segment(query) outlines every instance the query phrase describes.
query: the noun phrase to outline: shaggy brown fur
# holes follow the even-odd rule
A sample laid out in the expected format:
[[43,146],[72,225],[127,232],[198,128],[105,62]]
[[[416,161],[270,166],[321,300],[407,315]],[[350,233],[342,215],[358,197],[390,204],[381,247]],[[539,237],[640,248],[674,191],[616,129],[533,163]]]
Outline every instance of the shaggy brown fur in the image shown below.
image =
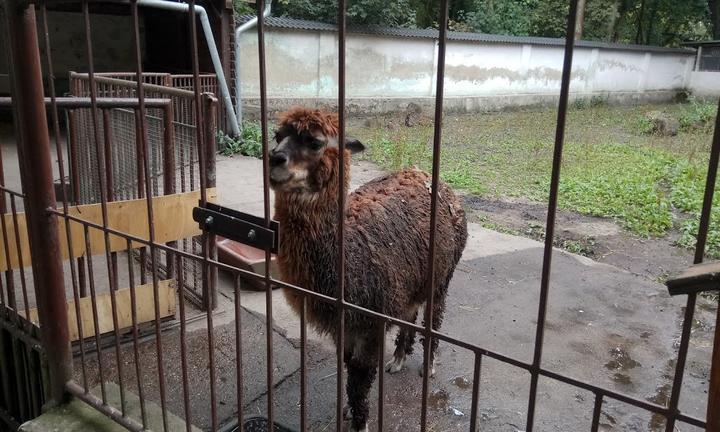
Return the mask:
[[[345,297],[348,302],[414,323],[420,306],[427,300],[425,284],[429,274],[428,266],[431,204],[430,175],[418,170],[405,170],[369,182],[347,197],[345,242]],[[278,261],[282,277],[286,282],[334,297],[338,294],[337,264],[338,260],[337,223],[339,180],[339,150],[330,146],[313,152],[296,150],[303,145],[295,142],[289,151],[307,167],[306,188],[285,190],[281,185],[274,185],[276,218],[280,222],[281,238]],[[345,316],[345,360],[348,371],[347,391],[354,430],[361,430],[366,425],[368,414],[367,395],[375,376],[377,367],[379,323],[363,314],[347,312]],[[442,183],[439,192],[435,266],[433,328],[438,330],[442,322],[448,285],[467,240],[467,224],[461,204],[451,189]],[[337,311],[334,305],[307,298],[308,321],[320,331],[332,335],[337,342]],[[337,130],[336,117],[315,111],[297,110],[283,115],[283,125],[298,124],[306,130]],[[403,357],[412,350],[414,332],[401,329],[396,345],[396,358]],[[285,295],[294,310],[299,313],[302,303],[302,295],[287,289]],[[346,174],[350,171],[350,153],[346,152]],[[437,340],[432,340],[431,359],[437,346]],[[298,162],[289,157],[288,165]],[[345,187],[349,182],[349,175],[345,175]]]
[[333,113],[329,113],[315,109],[311,109],[302,107],[295,107],[290,110],[279,115],[279,124],[282,126],[289,126],[298,132],[307,132],[314,133],[318,131],[327,136],[337,136],[339,127],[338,118],[337,114]]

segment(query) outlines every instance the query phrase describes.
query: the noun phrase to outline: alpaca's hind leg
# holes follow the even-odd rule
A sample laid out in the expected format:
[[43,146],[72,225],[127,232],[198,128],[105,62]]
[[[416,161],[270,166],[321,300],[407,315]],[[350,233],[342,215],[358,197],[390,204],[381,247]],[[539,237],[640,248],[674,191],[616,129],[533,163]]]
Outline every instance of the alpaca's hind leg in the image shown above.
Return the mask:
[[[409,329],[402,327],[399,331],[395,342],[396,348],[394,352],[393,359],[385,364],[385,370],[390,373],[396,373],[402,370],[405,364],[407,356],[412,354],[416,333],[414,329]],[[412,322],[414,323],[417,318],[417,309],[414,314]]]
[[[447,287],[449,281],[448,277],[448,282],[437,291],[436,291],[433,303],[433,310],[432,329],[438,331],[442,324],[445,312]],[[438,338],[431,338],[431,343],[429,361],[430,365],[429,370],[429,376],[432,377],[435,375],[435,366],[436,364],[435,359],[439,342]],[[419,370],[422,377],[424,368]],[[423,337],[423,346],[425,346],[425,341]],[[425,325],[425,320],[423,320],[423,325]]]
[[351,416],[351,432],[367,432],[367,424],[369,413],[369,406],[367,398],[370,389],[374,381],[377,371],[377,351],[372,348],[378,344],[370,342],[370,345],[365,345],[364,348],[370,351],[360,353],[356,352],[352,358],[347,364],[347,371],[348,375],[346,388]]

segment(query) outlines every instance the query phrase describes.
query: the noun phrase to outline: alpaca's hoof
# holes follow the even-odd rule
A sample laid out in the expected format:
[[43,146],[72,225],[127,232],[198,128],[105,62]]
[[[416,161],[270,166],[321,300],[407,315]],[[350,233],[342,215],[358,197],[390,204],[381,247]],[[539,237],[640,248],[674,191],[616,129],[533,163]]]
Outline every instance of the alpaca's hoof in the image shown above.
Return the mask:
[[346,420],[350,420],[352,419],[352,415],[350,407],[346,404],[343,408],[343,419]]
[[[429,371],[429,377],[431,378],[435,376],[436,369],[435,368],[435,361],[433,360],[432,364]],[[424,367],[421,367],[419,371],[419,375],[422,377],[424,373]]]
[[394,359],[387,363],[386,363],[385,367],[385,371],[391,374],[397,373],[399,372],[404,368],[405,364],[405,358],[397,359],[399,358],[394,358]]
[[368,432],[368,428],[367,425],[362,426],[362,428],[358,429],[351,425],[349,429],[349,432]]

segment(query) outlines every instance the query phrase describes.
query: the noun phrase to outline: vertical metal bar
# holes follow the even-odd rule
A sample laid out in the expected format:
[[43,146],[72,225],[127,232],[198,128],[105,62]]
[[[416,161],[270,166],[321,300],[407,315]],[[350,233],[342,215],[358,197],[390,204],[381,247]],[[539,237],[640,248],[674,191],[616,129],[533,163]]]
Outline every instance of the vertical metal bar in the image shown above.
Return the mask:
[[[105,152],[105,146],[101,146],[98,125],[99,110],[97,104],[97,88],[94,75],[94,60],[92,34],[88,0],[83,0],[82,4],[88,64],[88,78],[90,93],[92,118],[99,184],[99,189],[105,250],[105,255],[110,285],[109,289],[111,302],[111,309],[115,341],[116,365],[118,372],[118,380],[122,411],[124,415],[126,404],[121,353],[120,348],[120,338],[117,311],[116,287],[117,277],[111,254],[111,248],[110,237],[107,231],[108,225],[108,211],[107,207],[108,195],[108,180],[112,175],[112,163],[106,164],[106,160],[110,157]],[[96,296],[96,291],[94,286],[92,270],[92,257],[88,233],[86,232],[88,267],[92,300],[94,311],[96,338],[99,363],[101,359],[100,350],[101,352]],[[112,137],[106,129],[104,138],[109,141]],[[107,117],[108,123],[104,126],[109,130],[109,117]],[[106,395],[103,389],[103,398],[106,403]],[[110,171],[105,170],[109,167]]]
[[[204,191],[208,188],[214,188],[216,185],[216,167],[215,163],[216,143],[215,139],[218,107],[218,100],[208,93],[204,93],[202,97],[203,117],[203,125],[204,139],[200,148],[204,151],[204,169],[202,173],[204,180]],[[214,266],[208,266],[208,278],[205,295],[206,306],[207,310],[215,310],[217,303],[217,268]],[[217,256],[216,236],[208,231],[207,236],[208,248],[207,255],[209,259],[215,260]]]
[[99,379],[101,387],[102,399],[104,403],[107,403],[106,391],[105,386],[103,369],[102,352],[100,340],[99,319],[96,297],[96,293],[94,281],[94,277],[91,244],[90,240],[89,229],[86,224],[84,227],[84,237],[85,241],[88,270],[88,276],[90,292],[93,320],[95,345],[98,363]]
[[378,368],[379,372],[378,377],[378,415],[377,424],[378,432],[382,432],[384,429],[384,402],[385,388],[384,380],[385,348],[385,337],[387,324],[385,320],[382,320],[378,330]]
[[[235,313],[236,351],[236,372],[237,402],[238,416],[237,420],[239,425],[243,428],[243,401],[244,397],[243,386],[243,365],[242,332],[241,304],[240,293],[240,278],[238,274],[234,278],[234,291]],[[303,403],[301,398],[301,413],[304,408]],[[301,425],[301,432],[305,431]],[[303,364],[301,359],[301,368]],[[301,389],[303,384],[301,382]]]
[[560,176],[569,94],[570,83],[574,50],[574,37],[577,20],[578,0],[570,0],[570,8],[567,22],[565,48],[555,139],[546,227],[538,314],[533,361],[531,371],[531,378],[526,427],[526,432],[532,432],[534,424],[534,419],[539,371],[541,364],[543,343],[553,248],[554,233]]
[[345,128],[346,44],[346,0],[338,0],[338,7],[338,116],[339,124],[338,137],[339,159],[339,170],[340,186],[338,192],[338,212],[337,217],[338,223],[337,228],[338,242],[337,281],[338,285],[337,292],[338,331],[337,335],[337,356],[336,425],[337,431],[342,431],[344,419],[343,412],[343,397],[344,377],[343,373],[345,342],[345,311],[344,307],[345,297],[345,209],[346,205],[345,176]]
[[432,172],[432,184],[429,247],[428,265],[430,269],[426,283],[426,308],[424,314],[425,327],[424,332],[424,351],[421,422],[421,431],[427,431],[427,411],[429,387],[429,377],[433,362],[432,347],[432,335],[435,282],[435,265],[437,221],[439,184],[442,131],[445,65],[447,38],[447,30],[449,18],[449,9],[448,0],[442,0],[440,8],[438,56],[434,126]]
[[126,245],[126,249],[128,265],[129,286],[131,303],[131,312],[132,328],[133,346],[135,366],[135,372],[137,380],[138,392],[142,424],[144,428],[147,428],[147,417],[144,398],[141,361],[139,350],[139,337],[137,311],[137,303],[134,270],[134,264],[132,254],[132,242],[128,239]]
[[481,372],[482,354],[475,352],[473,380],[471,413],[470,420],[470,431],[475,432],[478,426],[477,423],[477,419],[479,400],[479,393],[481,377]]
[[[201,205],[205,205],[207,201],[207,150],[204,144],[207,137],[204,133],[206,126],[203,120],[206,106],[210,105],[210,96],[205,94],[201,97],[198,48],[197,43],[197,34],[195,0],[189,0],[188,17],[190,28],[191,50],[193,77],[193,85],[195,96],[195,109],[197,130],[198,156],[200,175],[200,185]],[[212,297],[210,291],[210,281],[211,273],[209,261],[210,237],[206,230],[202,232],[202,280],[205,306],[207,310],[208,353],[210,382],[211,425],[214,432],[218,427],[216,381],[213,311]]]
[[[63,196],[63,214],[68,215],[68,189],[65,178],[65,171],[60,133],[60,127],[59,114],[56,99],[55,78],[48,24],[47,11],[45,3],[41,4],[41,17],[43,25],[44,44],[47,68],[54,136],[58,161],[58,168]],[[78,287],[78,275],[75,266],[73,243],[70,225],[70,221],[66,219],[64,224],[68,250],[69,265],[71,273],[71,279],[73,295],[75,306],[75,313],[80,352],[81,369],[84,391],[88,392],[88,386],[85,356],[85,345],[80,304],[81,291]],[[75,145],[74,128],[71,121],[67,121],[71,129],[68,133],[69,137],[68,149],[72,165],[73,158],[78,152],[73,153],[71,149]],[[72,193],[75,201],[79,195],[79,190]],[[71,175],[77,175],[77,167],[71,170]],[[72,184],[73,188],[79,188],[79,176],[76,184]]]
[[718,306],[713,350],[713,354],[711,362],[711,372],[708,396],[707,419],[707,431],[720,431],[720,303]]
[[[163,109],[163,126],[164,130],[163,137],[163,191],[164,195],[170,195],[175,193],[176,189],[176,175],[175,152],[175,144],[174,139],[172,102]],[[175,259],[172,253],[167,253],[166,258],[167,278],[172,279],[175,275]],[[167,242],[167,245],[174,248],[177,247],[177,241]],[[182,291],[179,292],[182,296]]]
[[[268,127],[267,102],[266,61],[265,45],[264,41],[265,23],[263,12],[264,6],[264,0],[257,0],[256,4],[258,20],[257,26],[260,81],[260,104],[263,166],[263,197],[264,223],[266,228],[270,228],[269,164]],[[265,250],[265,265],[266,313],[267,359],[267,391],[268,421],[272,426],[274,419],[274,408],[273,401],[274,397],[273,380],[273,328],[272,287],[270,275],[271,252],[269,246]],[[338,374],[338,379],[341,379],[342,374]]]
[[34,7],[20,2],[12,2],[6,9],[13,62],[12,68],[13,92],[18,118],[17,123],[22,139],[19,143],[22,171],[33,175],[22,175],[23,190],[26,194],[25,204],[34,280],[43,343],[48,361],[50,378],[49,397],[52,403],[62,403],[68,396],[64,385],[72,378],[72,366],[63,273],[59,240],[57,216],[47,210],[56,208],[50,152],[50,141],[44,102],[42,76]]
[[[708,232],[711,219],[711,214],[717,176],[718,164],[720,160],[720,115],[716,115],[716,119],[708,167],[702,208],[701,212],[694,258],[694,264],[703,263]],[[666,432],[674,432],[685,367],[693,323],[697,294],[693,293],[688,295],[687,302],[685,307],[681,337],[675,369],[669,405],[670,414],[667,418],[666,425]],[[716,114],[720,114],[720,102]]]
[[[113,141],[112,126],[109,109],[102,110],[104,142],[104,152],[106,193],[107,201],[115,201],[114,184],[114,173],[113,168],[112,143]],[[118,290],[118,275],[117,252],[111,252],[110,257],[112,269],[111,274],[111,289]]]
[[[183,272],[180,270],[177,274],[178,288],[178,295],[180,319],[180,341],[183,396],[185,415],[186,432],[191,432],[192,428],[191,410],[189,394],[188,374],[186,332],[186,319],[185,302],[183,290],[184,285]],[[177,254],[177,267],[182,269],[182,256]]]
[[2,230],[3,238],[3,244],[7,271],[6,269],[5,273],[7,290],[7,303],[10,308],[16,310],[16,302],[14,290],[15,290],[13,266],[12,265],[10,248],[9,247],[9,241],[6,217],[6,208],[5,201],[3,201],[2,212],[2,216],[0,219],[0,226]]
[[142,167],[145,179],[145,195],[147,208],[148,238],[151,244],[150,249],[155,320],[155,339],[157,356],[158,374],[163,430],[168,432],[169,428],[167,411],[165,375],[160,316],[160,306],[157,264],[157,251],[155,245],[155,235],[151,184],[145,122],[146,114],[142,67],[142,54],[140,43],[139,21],[137,0],[131,0],[131,10],[133,30],[133,39],[135,52],[137,91],[137,95],[139,102],[139,137],[142,150]]
[[591,432],[598,432],[599,426],[599,422],[602,409],[603,402],[603,398],[602,394],[595,393],[595,398],[592,423],[591,426]]
[[18,259],[18,267],[20,275],[21,291],[24,307],[25,317],[29,322],[30,318],[30,311],[28,299],[25,274],[24,267],[22,247],[20,236],[16,204],[16,196],[11,194],[10,196],[11,202],[11,209],[13,222],[16,247],[16,252]]
[[307,297],[303,294],[301,307],[300,320],[301,341],[300,348],[301,372],[300,381],[300,416],[301,432],[308,432],[307,417]]

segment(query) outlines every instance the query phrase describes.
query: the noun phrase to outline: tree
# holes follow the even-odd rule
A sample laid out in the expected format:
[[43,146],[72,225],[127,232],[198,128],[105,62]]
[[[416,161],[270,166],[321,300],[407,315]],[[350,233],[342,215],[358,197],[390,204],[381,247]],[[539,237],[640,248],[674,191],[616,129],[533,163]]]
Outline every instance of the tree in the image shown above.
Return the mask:
[[720,39],[720,0],[708,0],[708,5],[709,9],[710,19],[712,30],[712,38],[716,40]]

